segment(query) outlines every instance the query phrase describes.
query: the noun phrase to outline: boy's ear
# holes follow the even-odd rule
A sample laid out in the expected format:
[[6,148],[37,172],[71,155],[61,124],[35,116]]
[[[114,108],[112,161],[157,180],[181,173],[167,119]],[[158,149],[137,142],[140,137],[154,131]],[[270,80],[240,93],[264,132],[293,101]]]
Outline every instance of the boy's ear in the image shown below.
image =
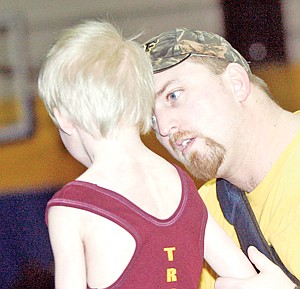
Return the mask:
[[53,109],[53,114],[58,124],[60,129],[67,134],[70,135],[72,134],[72,130],[74,129],[74,126],[70,120],[62,115],[60,111],[56,108]]
[[240,65],[236,63],[230,63],[227,67],[225,73],[226,73],[228,78],[234,94],[240,102],[246,100],[249,94],[251,89],[249,77],[245,69]]

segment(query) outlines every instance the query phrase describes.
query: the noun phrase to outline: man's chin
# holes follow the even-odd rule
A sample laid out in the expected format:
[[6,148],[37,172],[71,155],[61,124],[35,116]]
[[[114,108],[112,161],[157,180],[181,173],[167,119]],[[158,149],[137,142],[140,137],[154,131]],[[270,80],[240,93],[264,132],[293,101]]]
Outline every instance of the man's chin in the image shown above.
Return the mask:
[[209,181],[210,180],[215,178],[217,176],[213,175],[215,176],[212,175],[208,176],[208,175],[203,173],[203,170],[197,170],[193,167],[192,167],[189,165],[185,165],[185,167],[190,174],[197,180],[199,180],[205,182]]
[[201,154],[200,151],[195,149],[193,151],[190,146],[189,149],[182,151],[176,150],[176,148],[170,141],[170,145],[173,150],[169,150],[169,152],[174,158],[185,166],[187,170],[193,177],[197,179],[205,182],[210,180],[216,178],[218,172],[224,160],[226,152],[225,148],[223,146],[212,139],[206,137],[204,142],[205,146],[201,151],[203,152]]
[[202,156],[196,153],[192,153],[188,158],[185,158],[184,164],[187,170],[192,176],[198,180],[204,181],[205,182],[210,180],[216,178],[218,170],[222,162],[222,160],[217,158],[211,158],[209,159]]

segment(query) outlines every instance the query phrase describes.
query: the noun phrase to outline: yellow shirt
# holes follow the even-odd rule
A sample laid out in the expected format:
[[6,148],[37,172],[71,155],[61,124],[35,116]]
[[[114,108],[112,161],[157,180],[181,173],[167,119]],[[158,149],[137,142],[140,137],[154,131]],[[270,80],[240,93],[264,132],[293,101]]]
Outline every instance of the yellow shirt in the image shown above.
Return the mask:
[[[255,190],[247,195],[250,203],[263,234],[267,241],[272,244],[280,258],[290,272],[300,280],[300,130],[291,143],[277,161],[268,174]],[[210,212],[231,237],[238,243],[234,229],[224,218],[216,196],[216,185],[215,180],[211,180],[198,190]],[[213,289],[215,278],[214,271],[205,263],[201,278],[200,288]]]

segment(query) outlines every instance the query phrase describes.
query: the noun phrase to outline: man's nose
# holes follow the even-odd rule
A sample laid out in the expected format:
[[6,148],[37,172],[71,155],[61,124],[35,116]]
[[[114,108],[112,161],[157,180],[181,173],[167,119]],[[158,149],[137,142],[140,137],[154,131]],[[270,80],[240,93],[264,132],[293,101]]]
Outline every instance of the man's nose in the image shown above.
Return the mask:
[[156,114],[155,119],[155,126],[153,127],[154,131],[162,137],[168,137],[177,131],[178,131],[178,120],[173,116],[165,114],[161,113],[163,114]]

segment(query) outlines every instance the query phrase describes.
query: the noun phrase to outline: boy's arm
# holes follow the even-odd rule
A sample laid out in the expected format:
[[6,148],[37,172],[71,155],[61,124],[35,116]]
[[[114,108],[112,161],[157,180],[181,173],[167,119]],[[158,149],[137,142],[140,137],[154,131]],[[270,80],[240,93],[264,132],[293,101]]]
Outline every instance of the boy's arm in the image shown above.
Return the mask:
[[50,208],[48,216],[48,226],[51,244],[54,256],[55,264],[55,289],[86,289],[87,285],[86,278],[86,272],[84,250],[84,246],[82,242],[79,230],[79,223],[80,225],[78,214],[74,214],[75,209],[61,206],[55,206]]
[[208,219],[206,228],[205,232],[204,249],[204,258],[219,276],[225,277],[238,278],[248,278],[253,276],[257,274],[254,268],[247,258],[243,253],[220,226],[216,222],[208,212]]

